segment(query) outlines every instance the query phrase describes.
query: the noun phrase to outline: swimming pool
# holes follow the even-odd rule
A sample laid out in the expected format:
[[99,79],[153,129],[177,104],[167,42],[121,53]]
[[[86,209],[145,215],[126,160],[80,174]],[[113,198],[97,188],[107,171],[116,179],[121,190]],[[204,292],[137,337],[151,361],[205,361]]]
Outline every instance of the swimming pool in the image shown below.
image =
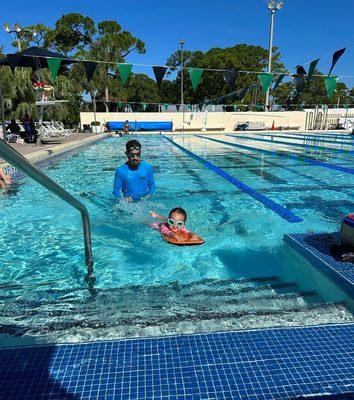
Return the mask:
[[[323,232],[336,231],[343,215],[353,211],[354,175],[326,167],[307,163],[303,158],[353,168],[353,154],[335,151],[343,145],[332,145],[330,150],[295,146],[298,140],[284,139],[288,144],[255,140],[261,136],[251,135],[247,139],[215,134],[217,142],[200,136],[174,136],[174,142],[221,169],[252,190],[243,190],[191,157],[162,136],[141,136],[144,158],[154,166],[157,192],[152,200],[136,204],[117,204],[111,193],[115,168],[124,161],[125,138],[112,138],[93,145],[46,167],[45,171],[85,204],[90,212],[97,292],[89,293],[84,282],[85,269],[80,214],[27,178],[22,180],[0,198],[0,245],[3,250],[0,256],[0,324],[2,345],[50,342],[66,342],[137,336],[149,336],[265,327],[353,322],[353,302],[347,295],[283,242],[283,233]],[[192,248],[176,248],[162,241],[158,234],[149,227],[148,210],[154,210],[164,215],[176,205],[185,208],[188,214],[187,226],[205,238],[206,245]],[[301,222],[291,222],[275,211],[287,208]],[[284,153],[297,155],[301,157],[285,157]]]

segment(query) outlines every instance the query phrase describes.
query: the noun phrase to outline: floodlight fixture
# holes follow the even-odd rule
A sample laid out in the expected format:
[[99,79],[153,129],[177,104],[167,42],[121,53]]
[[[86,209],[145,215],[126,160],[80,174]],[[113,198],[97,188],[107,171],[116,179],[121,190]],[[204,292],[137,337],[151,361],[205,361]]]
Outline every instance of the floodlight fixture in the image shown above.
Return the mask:
[[17,23],[15,23],[14,26],[14,30],[19,33],[19,32],[23,31],[22,30],[21,26]]
[[270,0],[268,3],[268,9],[270,10],[274,9],[275,1],[274,0]]
[[10,28],[9,24],[8,23],[4,23],[4,25],[3,26],[5,31],[9,33],[11,29]]
[[276,5],[276,9],[279,10],[283,7],[283,1],[279,1]]

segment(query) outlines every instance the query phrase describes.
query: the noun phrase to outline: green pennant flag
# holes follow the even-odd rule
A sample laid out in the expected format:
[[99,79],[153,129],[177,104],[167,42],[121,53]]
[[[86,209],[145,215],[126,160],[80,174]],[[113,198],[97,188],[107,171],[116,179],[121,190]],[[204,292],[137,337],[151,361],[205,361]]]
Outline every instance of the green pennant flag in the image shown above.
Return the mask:
[[313,75],[317,66],[318,63],[320,59],[315,59],[317,60],[312,61],[310,64],[307,76],[307,81],[309,81]]
[[282,74],[278,75],[277,79],[276,79],[272,90],[275,91],[279,85],[282,81],[285,76],[285,74]]
[[343,106],[347,111],[349,107],[349,104],[343,104]]
[[121,78],[123,86],[124,85],[128,79],[132,69],[133,65],[131,64],[118,64],[118,68]]
[[233,109],[234,111],[238,111],[238,106],[237,105],[233,105]]
[[61,58],[49,58],[45,59],[47,60],[48,67],[51,73],[52,79],[55,80],[57,76],[60,66],[61,62]]
[[198,68],[188,68],[189,75],[192,83],[193,88],[194,92],[197,88],[200,81],[202,75],[204,71],[204,69]]
[[163,106],[165,110],[166,111],[167,111],[169,106],[171,105],[166,103],[164,104],[163,105]]
[[328,97],[330,100],[333,96],[336,86],[338,82],[339,77],[337,76],[330,76],[328,77],[324,77],[325,84],[327,92]]
[[147,107],[147,103],[143,103],[145,102],[141,103],[141,104],[143,111],[145,111]]
[[121,110],[123,106],[124,103],[120,101],[119,100],[117,104],[118,106],[118,110]]
[[260,82],[262,87],[262,91],[264,95],[265,94],[270,86],[272,82],[273,78],[273,75],[270,73],[259,73],[258,76]]

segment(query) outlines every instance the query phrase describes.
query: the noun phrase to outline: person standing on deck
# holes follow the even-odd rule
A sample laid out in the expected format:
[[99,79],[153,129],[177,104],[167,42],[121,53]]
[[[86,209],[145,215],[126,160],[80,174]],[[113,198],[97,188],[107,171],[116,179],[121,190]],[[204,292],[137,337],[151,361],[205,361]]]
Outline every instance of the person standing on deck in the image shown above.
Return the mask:
[[123,197],[124,200],[128,202],[133,202],[149,198],[155,191],[155,184],[152,166],[146,162],[141,160],[141,144],[136,140],[131,140],[126,143],[126,151],[125,153],[128,159],[124,164],[116,169],[114,184],[113,195],[117,197]]

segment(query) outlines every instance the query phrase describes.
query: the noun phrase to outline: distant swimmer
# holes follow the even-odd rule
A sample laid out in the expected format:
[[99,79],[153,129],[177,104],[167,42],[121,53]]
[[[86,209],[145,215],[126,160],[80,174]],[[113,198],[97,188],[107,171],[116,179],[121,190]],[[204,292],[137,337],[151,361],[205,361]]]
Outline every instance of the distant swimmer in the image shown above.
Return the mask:
[[113,192],[114,196],[121,198],[128,202],[135,202],[141,200],[148,199],[155,191],[155,184],[152,166],[146,162],[141,160],[141,145],[139,141],[135,140],[131,140],[126,143],[126,151],[125,153],[128,159],[126,163],[116,169]]

